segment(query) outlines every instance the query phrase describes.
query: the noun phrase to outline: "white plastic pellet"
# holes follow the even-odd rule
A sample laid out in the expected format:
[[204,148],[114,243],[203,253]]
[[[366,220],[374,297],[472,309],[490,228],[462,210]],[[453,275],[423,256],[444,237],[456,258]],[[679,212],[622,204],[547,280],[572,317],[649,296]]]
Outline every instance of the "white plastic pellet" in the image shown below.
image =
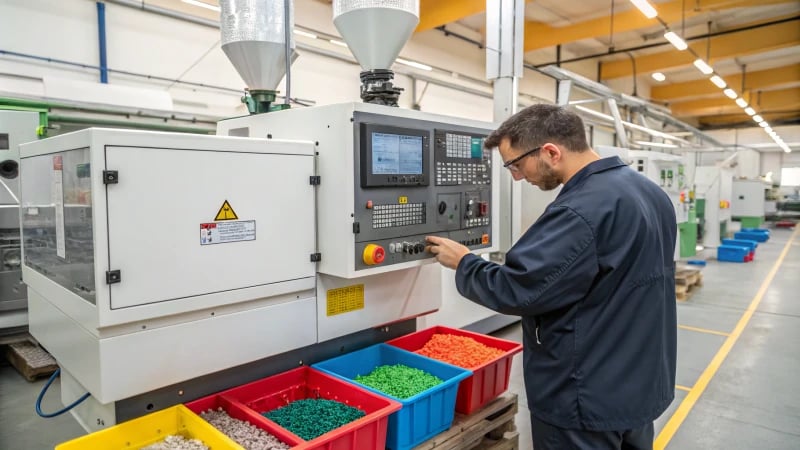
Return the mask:
[[169,435],[163,440],[142,448],[141,450],[209,450],[209,447],[203,444],[203,442],[197,439],[187,439],[179,435]]
[[226,413],[221,407],[216,410],[209,410],[200,414],[202,418],[233,440],[242,446],[247,450],[288,450],[290,447],[274,436],[248,422],[233,418]]

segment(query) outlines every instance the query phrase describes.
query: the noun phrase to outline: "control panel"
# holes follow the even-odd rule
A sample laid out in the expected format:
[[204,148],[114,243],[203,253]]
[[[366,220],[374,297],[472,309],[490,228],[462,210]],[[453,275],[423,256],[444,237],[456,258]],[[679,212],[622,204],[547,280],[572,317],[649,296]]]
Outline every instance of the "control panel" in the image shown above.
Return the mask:
[[447,237],[474,249],[487,248],[492,245],[491,225],[492,195],[491,171],[492,151],[483,148],[483,142],[489,130],[476,129],[471,127],[380,115],[355,114],[354,121],[356,175],[354,221],[356,270],[402,263],[432,257],[425,250],[425,237],[431,235]]

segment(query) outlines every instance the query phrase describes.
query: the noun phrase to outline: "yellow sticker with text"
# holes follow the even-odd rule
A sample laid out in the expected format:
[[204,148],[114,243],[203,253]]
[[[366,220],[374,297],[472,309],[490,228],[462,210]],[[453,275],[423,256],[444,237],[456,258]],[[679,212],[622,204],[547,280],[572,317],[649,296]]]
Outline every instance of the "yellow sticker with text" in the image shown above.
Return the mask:
[[408,197],[406,196],[400,196],[398,200],[399,204],[407,204],[408,202]]
[[326,304],[327,316],[331,316],[364,309],[364,284],[360,284],[327,290],[326,297]]

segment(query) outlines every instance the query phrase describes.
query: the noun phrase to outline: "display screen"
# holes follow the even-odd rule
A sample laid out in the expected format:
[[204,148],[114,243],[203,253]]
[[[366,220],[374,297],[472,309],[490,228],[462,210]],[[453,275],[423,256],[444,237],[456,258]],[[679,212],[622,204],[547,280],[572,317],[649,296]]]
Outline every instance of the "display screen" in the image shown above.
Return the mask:
[[372,173],[376,175],[383,174],[402,174],[421,175],[423,171],[423,137],[415,136],[374,132],[371,137],[372,143]]

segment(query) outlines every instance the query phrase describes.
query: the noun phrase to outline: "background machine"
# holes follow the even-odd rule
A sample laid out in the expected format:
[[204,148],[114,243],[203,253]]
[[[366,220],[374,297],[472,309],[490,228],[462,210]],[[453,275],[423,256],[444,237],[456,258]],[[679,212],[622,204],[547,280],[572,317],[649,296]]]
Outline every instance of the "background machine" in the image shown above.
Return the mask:
[[[271,20],[292,15],[278,2],[222,2],[223,46],[247,83],[263,94],[250,94],[248,102],[266,101],[258,110],[271,112],[219,122],[217,137],[117,130],[89,129],[21,146],[22,178],[21,200],[24,253],[23,276],[28,287],[31,332],[55,357],[62,368],[62,401],[67,405],[88,391],[92,396],[71,411],[87,430],[94,430],[251,380],[413,331],[416,317],[437,310],[441,304],[441,268],[424,251],[425,235],[447,236],[478,252],[495,251],[499,196],[493,185],[499,171],[493,152],[482,149],[491,124],[389,107],[398,89],[379,82],[416,24],[419,2],[334,2],[337,27],[359,27],[359,33],[341,32],[345,38],[391,23],[378,39],[348,44],[372,47],[370,52],[353,52],[376,60],[360,61],[372,74],[363,78],[370,103],[351,103],[288,110],[271,105],[280,67],[276,53],[289,47],[282,26],[232,31],[227,26],[253,26],[245,18],[264,17],[265,11],[251,8],[272,8]],[[346,20],[350,13],[371,21]]]

